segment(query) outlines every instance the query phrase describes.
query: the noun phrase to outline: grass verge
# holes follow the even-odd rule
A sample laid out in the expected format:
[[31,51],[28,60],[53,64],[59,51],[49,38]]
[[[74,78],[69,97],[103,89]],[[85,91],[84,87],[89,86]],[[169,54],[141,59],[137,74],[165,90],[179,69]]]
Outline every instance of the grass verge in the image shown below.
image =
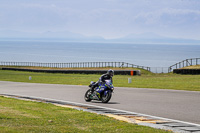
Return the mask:
[[[198,91],[200,91],[200,85],[199,78],[200,80],[200,75],[181,75],[169,73],[170,74],[159,74],[145,73],[147,74],[143,74],[140,76],[118,75],[115,75],[113,78],[115,88],[116,87],[127,87],[148,88],[169,89],[179,90]],[[25,72],[16,71],[0,70],[0,80],[3,81],[27,82],[32,83],[38,83],[59,84],[80,85],[87,85],[92,81],[96,81],[99,79],[100,75],[94,74],[88,74],[90,75],[84,74],[59,74],[45,73]],[[132,78],[132,83],[128,84],[128,78]],[[29,80],[29,76],[31,76],[33,80]]]
[[80,133],[89,132],[107,132],[112,133],[116,132],[137,133],[163,133],[167,131],[137,125],[128,123],[120,121],[104,116],[68,108],[59,107],[51,104],[41,103],[28,101],[24,101],[10,98],[0,97],[0,132],[4,133],[5,132],[13,133],[20,132],[50,132],[54,133],[65,132],[82,132]]
[[200,65],[194,65],[190,66],[181,68],[179,69],[200,69]]

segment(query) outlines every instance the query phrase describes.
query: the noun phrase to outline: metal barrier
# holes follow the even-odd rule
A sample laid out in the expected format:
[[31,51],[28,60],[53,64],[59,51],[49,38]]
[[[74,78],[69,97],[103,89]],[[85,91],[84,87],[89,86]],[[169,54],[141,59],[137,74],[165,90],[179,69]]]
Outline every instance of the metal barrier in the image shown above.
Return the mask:
[[[107,72],[107,70],[55,70],[39,69],[31,69],[27,68],[29,69],[21,68],[14,68],[4,67],[6,68],[2,68],[2,70],[8,70],[21,71],[36,72],[54,73],[63,73],[68,74],[72,73],[85,74],[103,74]],[[115,70],[115,75],[130,75],[132,76],[137,75],[141,75],[140,70]]]

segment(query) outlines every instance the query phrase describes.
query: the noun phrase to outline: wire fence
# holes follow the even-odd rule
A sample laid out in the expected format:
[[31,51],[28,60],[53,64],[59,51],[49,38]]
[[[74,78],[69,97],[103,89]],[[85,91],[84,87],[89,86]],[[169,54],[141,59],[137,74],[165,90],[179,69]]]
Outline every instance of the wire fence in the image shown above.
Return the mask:
[[149,71],[153,73],[169,73],[170,72],[168,67],[150,67],[150,70]]

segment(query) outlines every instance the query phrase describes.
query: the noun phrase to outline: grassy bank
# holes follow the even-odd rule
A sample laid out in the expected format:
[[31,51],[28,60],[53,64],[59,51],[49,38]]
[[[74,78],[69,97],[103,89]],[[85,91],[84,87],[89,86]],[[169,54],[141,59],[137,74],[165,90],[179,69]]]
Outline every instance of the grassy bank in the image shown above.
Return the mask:
[[[200,91],[200,85],[199,78],[200,80],[200,75],[180,75],[169,73],[171,74],[153,74],[148,72],[144,72],[141,76],[116,75],[113,78],[115,87],[127,87],[148,88],[169,89],[181,90],[198,91]],[[44,73],[24,72],[14,71],[0,70],[0,80],[3,81],[27,82],[34,83],[41,83],[56,84],[60,84],[81,85],[87,85],[92,81],[96,81],[99,79],[100,75],[94,74],[88,74],[90,75],[84,74],[58,74]],[[128,85],[128,78],[132,78],[132,83]],[[31,76],[33,80],[29,80],[29,76]]]
[[120,121],[114,119],[99,115],[81,111],[74,110],[74,109],[59,107],[49,104],[35,102],[18,100],[4,97],[0,97],[0,132],[4,133],[5,132],[13,133],[20,132],[34,132],[32,133],[47,132],[55,133],[64,132],[74,132],[72,133],[79,132],[83,133],[86,132],[108,132],[110,133],[119,132],[143,133],[163,133],[167,131],[154,129],[149,127],[140,126]]
[[194,66],[190,66],[181,68],[182,69],[200,69],[200,65],[192,65]]

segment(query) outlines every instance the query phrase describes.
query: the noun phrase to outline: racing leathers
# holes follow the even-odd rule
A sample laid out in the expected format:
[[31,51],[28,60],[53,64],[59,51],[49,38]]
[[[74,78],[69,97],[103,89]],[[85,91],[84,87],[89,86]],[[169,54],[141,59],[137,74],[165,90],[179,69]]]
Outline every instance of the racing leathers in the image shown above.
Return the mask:
[[93,92],[95,88],[99,86],[100,83],[103,84],[105,83],[105,80],[111,80],[112,84],[113,83],[112,76],[111,76],[107,73],[105,74],[103,74],[96,83],[92,86],[91,85],[92,92]]

